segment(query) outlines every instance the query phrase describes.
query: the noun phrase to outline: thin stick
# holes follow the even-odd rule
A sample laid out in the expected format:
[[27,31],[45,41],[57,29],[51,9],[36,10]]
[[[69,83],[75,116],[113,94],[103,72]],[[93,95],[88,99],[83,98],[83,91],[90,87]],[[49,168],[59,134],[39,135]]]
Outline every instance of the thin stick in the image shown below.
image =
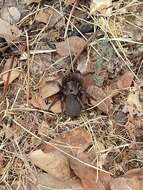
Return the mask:
[[76,6],[78,2],[78,0],[75,1],[70,13],[67,24],[65,29],[64,40],[67,36],[67,34],[70,22],[72,16],[74,12]]
[[7,91],[10,77],[11,73],[11,69],[12,69],[14,61],[14,57],[15,57],[13,54],[11,59],[10,66],[9,71],[10,69],[9,73],[8,71],[7,79],[4,83],[3,96],[3,100],[5,98]]

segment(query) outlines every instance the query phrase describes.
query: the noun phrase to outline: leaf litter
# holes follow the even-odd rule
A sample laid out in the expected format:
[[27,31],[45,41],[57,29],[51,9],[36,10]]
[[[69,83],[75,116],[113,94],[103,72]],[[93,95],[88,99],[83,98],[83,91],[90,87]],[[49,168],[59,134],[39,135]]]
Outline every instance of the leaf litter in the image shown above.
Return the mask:
[[[5,1],[5,6],[1,8],[0,51],[0,93],[1,97],[5,94],[0,103],[0,140],[1,144],[0,167],[0,175],[3,180],[0,189],[10,187],[16,190],[19,186],[22,190],[30,187],[33,190],[48,188],[59,189],[80,189],[117,190],[130,188],[133,189],[142,189],[142,141],[143,137],[142,120],[142,102],[143,104],[142,91],[143,72],[142,61],[142,24],[141,20],[142,12],[142,2],[138,1],[128,2],[130,1],[123,2],[106,0],[100,1],[75,1],[69,0],[62,3],[51,1],[47,2],[36,0],[26,0],[17,4],[14,0],[10,2]],[[70,69],[79,70],[83,75],[83,84],[89,96],[89,100],[83,100],[84,105],[82,109],[80,117],[73,120],[64,115],[62,108],[62,102],[59,98],[59,94],[60,88],[58,84]],[[19,47],[23,47],[26,58],[20,59],[23,53]],[[56,99],[59,100],[49,109],[49,105]],[[15,57],[14,61],[11,65],[13,54]],[[94,34],[95,38],[89,38]],[[19,50],[15,55],[15,49]]]

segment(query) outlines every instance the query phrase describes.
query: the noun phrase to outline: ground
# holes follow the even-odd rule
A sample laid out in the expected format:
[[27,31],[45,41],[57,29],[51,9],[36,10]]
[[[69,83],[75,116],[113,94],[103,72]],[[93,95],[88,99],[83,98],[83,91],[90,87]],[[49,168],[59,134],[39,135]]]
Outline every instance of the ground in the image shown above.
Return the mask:
[[[52,0],[48,1],[33,0],[15,1],[5,0],[0,4],[1,8],[0,33],[0,67],[0,188],[28,189],[28,185],[42,175],[42,179],[48,175],[60,179],[70,180],[74,178],[78,179],[79,189],[91,190],[95,188],[109,190],[119,190],[125,188],[118,185],[118,181],[127,179],[130,186],[130,183],[128,178],[131,174],[133,179],[141,172],[142,176],[143,156],[143,44],[143,5],[142,1],[125,1],[117,0],[113,1],[105,0],[100,2],[96,1],[77,0]],[[49,109],[51,103],[59,94],[60,89],[58,84],[61,83],[62,79],[71,69],[75,71],[80,71],[83,77],[83,86],[86,92],[92,97],[88,103],[85,97],[80,98],[84,106],[79,117],[75,118],[70,118],[61,111],[61,98]],[[73,182],[67,183],[62,186],[59,181],[57,185],[55,185],[43,182],[43,186],[50,186],[54,189],[59,188],[65,189],[69,187],[72,189]],[[108,181],[110,187],[105,186],[103,182],[104,177],[103,173],[111,177]],[[66,166],[65,172],[62,173],[58,165]],[[99,169],[99,177],[98,188],[95,183],[97,175]],[[32,190],[39,187],[30,186]],[[44,165],[47,161],[50,168]],[[54,165],[54,172],[50,165]]]

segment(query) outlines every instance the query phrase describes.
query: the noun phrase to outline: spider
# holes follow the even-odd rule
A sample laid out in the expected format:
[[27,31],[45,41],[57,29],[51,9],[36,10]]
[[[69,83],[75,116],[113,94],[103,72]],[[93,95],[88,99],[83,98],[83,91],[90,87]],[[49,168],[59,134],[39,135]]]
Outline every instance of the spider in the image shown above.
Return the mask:
[[[74,71],[76,72],[70,71],[69,74],[65,75],[62,80],[61,84],[58,83],[60,90],[59,94],[61,99],[62,111],[64,113],[68,116],[72,118],[74,118],[80,116],[81,111],[84,106],[82,102],[82,97],[84,96],[88,99],[88,103],[91,97],[92,98],[86,91],[83,86],[83,75],[79,72],[81,71]],[[50,106],[51,107],[54,105],[57,100],[58,99],[55,99]]]

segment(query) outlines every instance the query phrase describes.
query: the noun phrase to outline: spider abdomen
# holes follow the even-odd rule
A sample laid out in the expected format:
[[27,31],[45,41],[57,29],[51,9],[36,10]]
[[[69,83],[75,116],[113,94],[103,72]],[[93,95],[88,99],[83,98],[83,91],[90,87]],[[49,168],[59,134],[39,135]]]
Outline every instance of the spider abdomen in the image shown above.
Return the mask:
[[72,94],[68,94],[70,95],[66,96],[65,103],[65,109],[66,115],[70,116],[71,117],[78,117],[80,115],[81,111],[81,105],[79,99],[77,98],[78,97]]

